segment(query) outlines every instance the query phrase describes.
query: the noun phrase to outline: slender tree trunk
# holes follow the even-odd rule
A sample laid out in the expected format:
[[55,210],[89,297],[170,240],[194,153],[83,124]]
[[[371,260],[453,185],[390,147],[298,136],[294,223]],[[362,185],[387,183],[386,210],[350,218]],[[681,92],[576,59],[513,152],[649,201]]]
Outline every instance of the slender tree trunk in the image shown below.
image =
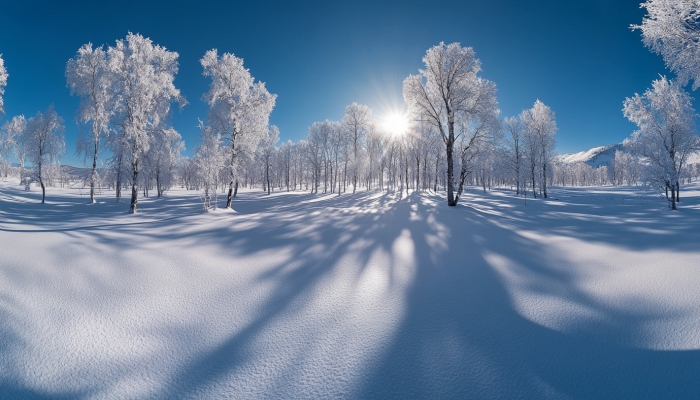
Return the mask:
[[132,193],[129,213],[134,214],[137,212],[138,185],[137,182],[139,170],[138,167],[138,160],[135,160],[132,164],[133,172],[132,189]]
[[43,181],[42,172],[42,164],[41,159],[42,155],[40,151],[40,155],[38,165],[37,164],[39,182],[42,189],[42,204],[46,203],[45,202],[45,185]]
[[122,167],[123,157],[124,156],[120,155],[119,154],[118,159],[117,168],[118,166],[117,172],[116,193],[116,197],[117,201],[121,201],[122,176]]
[[416,162],[417,160],[416,177],[416,183],[415,190],[419,190],[420,180],[420,157],[417,157]]
[[547,163],[543,161],[543,175],[542,179],[543,195],[544,198],[547,198],[547,188],[546,184],[547,176]]
[[90,187],[90,199],[91,203],[96,203],[95,194],[95,180],[97,160],[98,148],[98,142],[99,141],[95,140],[94,149],[93,161],[92,166],[92,171]]
[[450,136],[446,145],[447,169],[447,180],[446,184],[447,186],[448,206],[456,206],[456,202],[454,198],[453,177],[453,172],[454,168],[453,163],[453,128],[451,125],[450,130]]
[[672,210],[677,210],[676,203],[676,194],[675,185],[671,185],[671,194],[672,206]]
[[533,163],[531,163],[531,174],[532,182],[533,198],[537,198],[536,193],[535,174],[535,164]]
[[234,187],[233,197],[236,197],[239,184],[238,179],[236,179]]

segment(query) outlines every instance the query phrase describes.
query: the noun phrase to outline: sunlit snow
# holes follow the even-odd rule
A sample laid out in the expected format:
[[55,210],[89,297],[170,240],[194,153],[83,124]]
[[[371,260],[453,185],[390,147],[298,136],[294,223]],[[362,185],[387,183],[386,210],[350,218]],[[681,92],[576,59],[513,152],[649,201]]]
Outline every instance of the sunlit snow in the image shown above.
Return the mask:
[[174,188],[163,197],[140,200],[140,214],[127,215],[128,202],[114,202],[113,192],[103,191],[92,205],[86,189],[48,188],[46,205],[40,205],[40,191],[25,192],[16,182],[0,181],[0,399],[93,398],[282,398],[688,398],[699,393],[700,341],[700,188],[694,184],[683,189],[680,210],[670,213],[664,199],[635,187],[552,188],[550,200],[515,198],[510,191],[469,189],[458,207],[446,207],[444,193],[360,191],[342,196],[241,190],[234,200],[234,212],[203,212],[198,193]]

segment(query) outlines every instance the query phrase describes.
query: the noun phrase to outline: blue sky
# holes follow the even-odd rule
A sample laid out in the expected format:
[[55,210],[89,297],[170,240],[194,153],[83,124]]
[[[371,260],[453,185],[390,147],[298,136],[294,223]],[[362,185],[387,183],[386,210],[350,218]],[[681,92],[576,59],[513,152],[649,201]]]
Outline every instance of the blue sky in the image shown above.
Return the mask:
[[640,0],[601,0],[567,1],[558,0],[390,1],[224,1],[199,1],[138,2],[12,1],[0,6],[0,49],[10,76],[5,96],[6,120],[16,114],[33,115],[53,103],[66,121],[67,154],[63,163],[81,164],[73,154],[77,130],[73,118],[79,102],[66,88],[64,74],[65,64],[85,42],[111,45],[132,30],[179,54],[180,70],[175,82],[190,104],[173,116],[173,125],[184,136],[188,155],[198,142],[197,119],[206,116],[206,106],[200,99],[209,86],[198,62],[208,48],[241,56],[255,78],[266,83],[269,91],[279,96],[270,122],[279,126],[281,140],[305,138],[308,126],[317,120],[342,118],[345,106],[354,101],[371,106],[377,119],[404,106],[400,86],[406,76],[417,73],[426,50],[441,41],[473,47],[482,62],[482,76],[496,82],[502,116],[515,115],[539,98],[555,111],[559,128],[557,151],[563,153],[579,151],[601,145],[620,142],[634,130],[634,125],[625,120],[621,111],[624,98],[643,92],[660,73],[671,77],[660,58],[643,47],[639,31],[632,32],[628,25],[640,23],[645,11],[639,8]]

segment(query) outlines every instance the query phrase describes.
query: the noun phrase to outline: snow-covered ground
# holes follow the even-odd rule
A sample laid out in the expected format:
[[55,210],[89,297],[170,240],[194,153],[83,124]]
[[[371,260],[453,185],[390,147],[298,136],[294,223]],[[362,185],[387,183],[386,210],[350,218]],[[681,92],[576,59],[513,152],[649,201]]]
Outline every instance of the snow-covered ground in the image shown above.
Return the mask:
[[515,198],[510,191],[470,191],[458,207],[447,208],[443,195],[360,192],[341,196],[280,193],[243,192],[235,201],[235,212],[203,213],[197,193],[174,189],[164,198],[140,199],[140,215],[127,215],[128,202],[115,203],[111,193],[103,193],[98,204],[88,205],[85,190],[53,188],[47,192],[48,204],[40,205],[40,191],[24,192],[16,183],[0,182],[0,398],[7,399],[340,398],[574,398],[694,398],[700,391],[700,187],[693,185],[684,189],[679,211],[671,212],[657,195],[640,193],[636,188],[554,188],[550,200]]

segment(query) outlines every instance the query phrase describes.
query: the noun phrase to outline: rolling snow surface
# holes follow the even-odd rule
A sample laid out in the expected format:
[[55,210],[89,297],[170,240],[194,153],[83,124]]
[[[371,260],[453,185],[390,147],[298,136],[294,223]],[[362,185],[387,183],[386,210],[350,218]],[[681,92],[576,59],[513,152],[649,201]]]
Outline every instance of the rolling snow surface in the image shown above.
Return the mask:
[[127,215],[128,201],[117,203],[107,191],[92,205],[84,189],[49,189],[45,206],[40,203],[40,190],[25,191],[15,182],[0,182],[0,399],[165,399],[484,398],[621,399],[697,398],[700,388],[700,192],[695,183],[683,189],[679,211],[670,212],[663,199],[635,188],[552,188],[550,200],[516,198],[510,191],[468,191],[458,207],[447,207],[444,194],[365,192],[342,195],[242,192],[234,201],[235,211],[203,212],[197,193],[173,189],[163,198],[140,199],[138,215]]

